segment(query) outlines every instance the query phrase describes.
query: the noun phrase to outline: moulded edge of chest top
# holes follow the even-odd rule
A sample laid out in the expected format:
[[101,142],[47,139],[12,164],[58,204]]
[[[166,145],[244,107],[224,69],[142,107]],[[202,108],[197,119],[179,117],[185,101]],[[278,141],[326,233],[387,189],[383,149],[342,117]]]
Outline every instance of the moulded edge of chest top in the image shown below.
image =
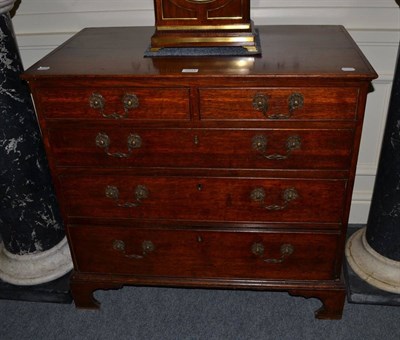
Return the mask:
[[184,75],[178,72],[175,74],[146,76],[120,75],[101,75],[96,76],[90,75],[59,75],[45,76],[35,74],[23,73],[20,78],[27,80],[31,88],[38,87],[43,87],[47,88],[60,87],[94,86],[101,87],[126,87],[130,86],[151,87],[155,86],[160,87],[203,87],[207,86],[220,87],[296,87],[300,86],[309,87],[313,86],[328,87],[334,86],[353,87],[361,87],[368,86],[372,80],[377,77],[371,75],[347,76],[340,77],[333,75],[320,76],[316,75],[276,75],[278,74],[262,75],[255,74],[241,75],[234,74],[216,75],[208,74]]

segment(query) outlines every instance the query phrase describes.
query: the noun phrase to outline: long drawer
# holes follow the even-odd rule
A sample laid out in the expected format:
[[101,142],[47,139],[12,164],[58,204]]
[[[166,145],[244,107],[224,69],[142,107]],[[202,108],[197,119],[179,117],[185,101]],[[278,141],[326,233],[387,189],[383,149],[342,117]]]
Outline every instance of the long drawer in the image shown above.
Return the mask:
[[343,180],[311,179],[244,178],[180,177],[150,177],[122,175],[99,175],[91,174],[79,176],[67,175],[59,178],[63,192],[66,214],[71,217],[123,218],[177,220],[199,221],[266,222],[331,223],[338,224],[342,222],[347,181]]
[[77,127],[70,127],[49,129],[49,135],[51,150],[57,165],[62,166],[143,167],[181,167],[266,169],[334,169],[345,170],[349,168],[352,149],[353,130],[349,129],[198,129],[142,129],[134,127],[105,127],[101,126],[87,128]]
[[193,230],[131,229],[133,228],[86,226],[72,226],[68,229],[75,262],[75,267],[79,272],[147,276],[206,278],[233,278],[313,280],[333,278],[335,260],[338,244],[338,235],[325,233],[290,232],[286,233],[274,232],[230,232]]
[[38,89],[36,95],[36,102],[40,106],[41,114],[45,117],[51,119],[57,118],[70,119],[86,119],[107,120],[111,121],[120,120],[190,120],[189,90],[184,88],[90,88],[61,88],[63,87],[49,90],[45,88]]
[[311,88],[249,88],[245,89],[241,88],[236,89],[212,88],[204,88],[199,90],[200,94],[200,115],[202,120],[315,120],[321,120],[325,121],[334,120],[355,120],[358,98],[358,88],[328,88],[309,87]]

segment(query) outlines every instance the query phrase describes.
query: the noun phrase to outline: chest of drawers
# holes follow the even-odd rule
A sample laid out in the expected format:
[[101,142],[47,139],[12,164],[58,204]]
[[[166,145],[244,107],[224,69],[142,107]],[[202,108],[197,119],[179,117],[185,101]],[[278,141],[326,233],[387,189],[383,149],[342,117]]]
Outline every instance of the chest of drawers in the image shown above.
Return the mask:
[[324,306],[315,313],[318,318],[341,318],[345,292],[341,274],[342,259],[366,99],[371,80],[377,76],[344,28],[336,26],[268,26],[259,28],[263,57],[180,57],[144,58],[143,54],[150,40],[153,28],[86,28],[22,75],[30,84],[57,193],[66,227],[74,263],[71,287],[76,307],[99,308],[92,295],[95,290],[117,288],[126,285],[151,285],[288,291],[292,295],[320,298]]

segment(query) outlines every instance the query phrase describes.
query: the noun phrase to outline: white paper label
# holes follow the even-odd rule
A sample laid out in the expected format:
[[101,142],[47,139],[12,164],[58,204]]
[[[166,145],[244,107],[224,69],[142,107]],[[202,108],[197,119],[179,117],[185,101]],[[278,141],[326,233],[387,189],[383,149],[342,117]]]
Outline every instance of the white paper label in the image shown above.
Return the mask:
[[182,69],[182,71],[180,72],[185,73],[196,73],[200,70],[198,69]]
[[347,72],[354,72],[355,70],[355,68],[351,67],[342,67],[342,69],[340,70]]

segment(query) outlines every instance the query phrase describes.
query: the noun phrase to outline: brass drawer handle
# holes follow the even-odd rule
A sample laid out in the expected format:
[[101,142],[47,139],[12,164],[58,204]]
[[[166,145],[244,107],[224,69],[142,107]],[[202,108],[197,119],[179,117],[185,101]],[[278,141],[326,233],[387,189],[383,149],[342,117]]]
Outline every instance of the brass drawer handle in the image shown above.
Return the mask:
[[[294,249],[293,245],[289,244],[282,244],[280,248],[280,257],[278,258],[272,258],[262,259],[264,262],[276,264],[283,263],[288,257],[294,253]],[[252,253],[257,256],[262,257],[264,256],[265,246],[261,243],[254,243],[251,248]]]
[[141,205],[142,201],[148,198],[149,194],[149,192],[146,186],[142,185],[137,185],[134,192],[135,196],[135,202],[124,202],[120,200],[119,195],[119,190],[116,186],[108,185],[105,189],[105,197],[114,200],[117,206],[124,208],[127,208],[138,207]]
[[105,114],[105,99],[101,94],[97,93],[92,93],[89,99],[89,103],[90,107],[94,109],[99,110],[103,117],[107,118],[116,119],[122,119],[127,117],[129,110],[134,109],[139,107],[139,101],[138,97],[134,94],[127,93],[122,97],[122,101],[124,112],[123,114],[119,114],[115,112],[110,114]]
[[269,107],[268,99],[268,96],[263,94],[257,93],[253,98],[252,104],[254,109],[262,112],[265,117]]
[[127,153],[119,152],[113,153],[109,151],[109,146],[110,148],[111,141],[108,135],[102,132],[99,132],[96,137],[95,140],[96,146],[105,150],[103,151],[109,156],[117,158],[127,158],[131,156],[132,155],[132,151],[135,149],[141,148],[142,144],[142,140],[140,136],[137,134],[130,134],[127,139],[127,143],[128,151]]
[[262,112],[265,117],[271,119],[290,119],[294,111],[303,107],[304,105],[304,96],[300,93],[292,93],[288,98],[288,113],[282,114],[276,114],[266,115],[269,107],[268,101],[269,99],[267,95],[258,93],[254,97],[252,102],[253,108],[257,110]]
[[260,187],[255,189],[251,191],[250,197],[253,202],[259,202],[261,206],[267,210],[276,211],[285,209],[291,201],[293,201],[299,198],[299,194],[295,188],[288,188],[283,191],[282,194],[283,203],[279,205],[280,204],[265,205],[266,193],[264,188]]
[[265,154],[268,142],[267,136],[261,135],[255,135],[252,140],[252,146],[253,150],[258,151],[265,158],[271,160],[284,160],[288,159],[292,152],[292,151],[297,150],[301,148],[301,138],[298,136],[289,136],[286,142],[286,154]]
[[155,247],[152,241],[146,240],[142,242],[142,253],[141,255],[137,254],[126,254],[126,249],[125,242],[121,240],[114,240],[113,243],[113,249],[120,252],[124,254],[125,257],[129,258],[138,259],[142,259],[147,255],[155,250]]

